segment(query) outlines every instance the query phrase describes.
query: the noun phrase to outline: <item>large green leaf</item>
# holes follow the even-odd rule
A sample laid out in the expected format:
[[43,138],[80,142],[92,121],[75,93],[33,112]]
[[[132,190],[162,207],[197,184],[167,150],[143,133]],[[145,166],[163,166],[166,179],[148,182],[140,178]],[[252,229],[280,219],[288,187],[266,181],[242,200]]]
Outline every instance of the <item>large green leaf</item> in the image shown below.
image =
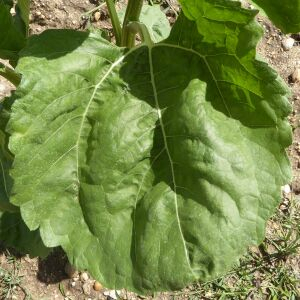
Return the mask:
[[68,31],[47,31],[40,35],[32,37],[22,55],[17,71],[23,74],[8,129],[11,134],[10,147],[15,156],[12,173],[14,184],[12,202],[21,207],[22,216],[30,229],[40,229],[43,240],[48,247],[62,245],[72,263],[80,269],[88,269],[92,276],[110,288],[126,288],[144,293],[155,290],[178,289],[193,281],[210,279],[228,270],[246,250],[248,246],[262,241],[266,222],[280,200],[280,187],[290,179],[290,166],[284,149],[291,143],[291,131],[286,118],[291,109],[287,99],[287,89],[276,73],[264,63],[255,59],[255,47],[262,31],[254,21],[255,12],[242,9],[237,2],[219,1],[223,5],[216,6],[207,0],[205,15],[196,12],[201,8],[195,8],[189,21],[183,14],[177,21],[168,39],[161,43],[148,46],[142,45],[130,51],[112,46],[96,34]]
[[10,6],[5,4],[0,0],[0,58],[8,59],[12,60],[16,60],[18,56],[17,55],[20,50],[24,47],[25,43],[25,38],[23,33],[17,25],[14,20],[10,13]]

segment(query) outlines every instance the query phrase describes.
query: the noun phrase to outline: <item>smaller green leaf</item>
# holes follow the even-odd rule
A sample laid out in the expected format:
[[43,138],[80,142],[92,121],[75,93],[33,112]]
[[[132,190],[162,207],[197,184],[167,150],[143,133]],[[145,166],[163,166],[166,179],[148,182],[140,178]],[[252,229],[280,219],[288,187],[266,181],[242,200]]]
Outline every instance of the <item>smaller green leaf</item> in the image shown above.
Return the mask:
[[33,257],[35,256],[46,257],[50,253],[51,249],[44,246],[39,233],[39,230],[34,231],[30,231],[22,219],[21,214],[19,213],[0,212],[0,242],[3,242],[4,245],[8,247],[12,247],[19,251],[19,252],[28,254]]
[[26,37],[28,35],[29,23],[30,4],[30,0],[18,0],[16,7],[16,16],[17,20],[21,23],[23,23],[23,30]]
[[256,6],[262,9],[275,25],[279,27],[283,32],[288,33],[296,33],[300,31],[300,0],[287,1],[277,0],[252,0]]
[[0,0],[0,58],[14,60],[18,59],[18,52],[24,47],[25,43],[25,38],[24,34],[20,30],[14,21],[14,20],[10,13],[10,6],[5,4]]
[[[167,38],[169,35],[171,28],[168,20],[165,14],[161,11],[160,6],[161,5],[144,5],[140,16],[140,22],[141,22],[147,26],[148,30],[151,38],[154,43],[159,42]],[[122,22],[123,21],[125,14],[125,10],[122,10],[118,12],[118,14],[121,21]]]
[[145,5],[142,10],[141,17],[140,21],[146,25],[148,29],[153,42],[160,42],[160,41],[165,39],[169,36],[170,30],[171,28],[168,20],[165,15],[161,10],[159,5],[155,5],[151,6],[149,5]]

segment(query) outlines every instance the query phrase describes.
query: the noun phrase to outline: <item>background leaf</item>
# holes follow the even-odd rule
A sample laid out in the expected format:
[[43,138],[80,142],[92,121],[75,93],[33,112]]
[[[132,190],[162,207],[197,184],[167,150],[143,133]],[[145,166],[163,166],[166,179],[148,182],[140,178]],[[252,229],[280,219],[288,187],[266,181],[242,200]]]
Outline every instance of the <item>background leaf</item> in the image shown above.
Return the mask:
[[129,52],[113,46],[96,34],[52,29],[29,39],[28,45],[22,53],[17,71],[23,75],[8,127],[11,134],[10,147],[15,156],[12,174],[14,181],[12,203],[19,206],[26,224],[33,230],[40,228],[42,239],[48,247],[62,246],[68,255],[71,264],[80,269],[86,269],[106,287],[118,289],[123,287],[143,293],[158,290],[176,290],[196,280],[208,280],[228,270],[246,250],[249,245],[260,243],[264,237],[265,223],[274,211],[280,200],[280,187],[290,180],[290,168],[285,149],[291,142],[291,130],[286,118],[291,109],[287,99],[288,90],[276,73],[263,62],[256,60],[255,47],[261,35],[261,28],[254,22],[255,12],[242,9],[238,2],[218,1],[220,5],[208,0],[202,3],[189,0],[185,9],[188,19],[183,15],[177,20],[168,39],[149,48],[143,45]]
[[[300,0],[285,1],[277,0],[252,0],[253,3],[264,11],[271,21],[285,33],[296,33],[300,31]],[[197,13],[198,9],[205,15],[206,13],[211,14],[210,11],[205,10],[211,5],[214,5],[215,7],[219,7],[223,5],[223,0],[211,0],[209,5],[207,0],[178,0],[181,4],[186,15],[190,18],[193,14]],[[213,11],[218,12],[219,16],[220,16],[224,13],[230,14],[228,7],[233,6],[240,5],[236,2],[232,1],[228,1],[227,7],[222,8],[224,9],[213,9]]]
[[18,57],[18,52],[24,47],[25,43],[25,39],[24,35],[20,29],[16,24],[13,18],[10,13],[10,7],[1,1],[0,2],[0,58],[16,61]]
[[[159,42],[167,38],[169,35],[171,29],[170,24],[165,14],[161,11],[160,6],[161,5],[150,5],[144,4],[142,10],[140,17],[140,22],[144,23],[148,29],[150,35],[153,42]],[[122,24],[125,14],[125,9],[124,9],[118,12],[118,14]]]
[[300,0],[287,1],[275,0],[252,0],[254,4],[263,9],[264,11],[274,24],[281,29],[284,33],[295,33],[300,32]]
[[23,254],[28,254],[32,257],[38,256],[44,259],[51,251],[51,249],[45,247],[42,241],[38,230],[34,231],[30,231],[22,219],[20,213],[0,212],[0,242],[4,244],[7,247],[13,247],[18,251]]
[[23,25],[19,25],[23,27],[24,36],[25,35],[26,37],[28,34],[29,26],[29,22],[30,4],[30,0],[18,0],[16,7],[16,17],[15,17],[19,23],[23,23]]

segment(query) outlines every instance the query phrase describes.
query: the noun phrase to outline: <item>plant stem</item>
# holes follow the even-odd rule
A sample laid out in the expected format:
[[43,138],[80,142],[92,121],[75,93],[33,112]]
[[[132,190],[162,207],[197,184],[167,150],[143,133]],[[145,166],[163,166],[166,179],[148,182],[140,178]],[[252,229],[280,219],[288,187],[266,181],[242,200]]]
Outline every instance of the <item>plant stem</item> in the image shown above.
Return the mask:
[[0,75],[7,79],[9,81],[16,87],[20,84],[21,79],[21,75],[16,72],[12,69],[8,67],[1,63],[0,64]]
[[116,44],[119,46],[121,46],[122,35],[122,31],[119,19],[116,11],[115,4],[113,0],[106,0],[107,7],[108,9],[112,24],[116,40]]
[[139,34],[141,38],[143,43],[144,43],[150,47],[154,44],[152,40],[148,30],[146,26],[142,23],[138,22],[130,22],[127,26],[128,30],[135,36],[137,34]]
[[143,0],[129,0],[124,19],[123,26],[122,41],[121,45],[130,48],[134,47],[135,43],[135,38],[136,32],[132,32],[132,31],[127,25],[131,22],[138,22],[142,8],[143,4]]

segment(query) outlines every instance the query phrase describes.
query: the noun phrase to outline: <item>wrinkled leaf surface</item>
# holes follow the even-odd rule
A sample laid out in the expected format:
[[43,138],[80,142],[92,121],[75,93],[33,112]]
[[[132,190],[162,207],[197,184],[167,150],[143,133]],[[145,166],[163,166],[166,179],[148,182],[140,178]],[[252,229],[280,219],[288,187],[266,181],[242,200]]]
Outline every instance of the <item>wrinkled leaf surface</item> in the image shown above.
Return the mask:
[[19,252],[33,256],[45,257],[52,250],[45,247],[42,241],[38,230],[34,231],[30,231],[22,219],[21,215],[18,208],[9,203],[9,199],[12,181],[9,175],[9,170],[11,166],[13,159],[7,148],[8,137],[4,131],[5,126],[9,117],[9,109],[6,100],[5,105],[1,102],[0,107],[0,180],[0,243],[7,247],[12,247],[19,251]]
[[262,241],[266,222],[273,212],[280,199],[280,187],[290,179],[290,169],[285,149],[291,142],[291,131],[286,118],[290,110],[286,87],[275,72],[264,63],[255,59],[255,47],[262,31],[254,21],[255,12],[242,9],[237,2],[219,1],[223,6],[214,6],[211,1],[206,1],[206,15],[202,14],[199,7],[193,7],[187,18],[183,15],[178,19],[168,39],[151,47],[142,45],[129,52],[113,46],[96,34],[53,29],[30,39],[17,69],[23,76],[7,129],[11,133],[10,148],[15,155],[12,173],[14,180],[12,202],[20,207],[25,223],[33,230],[40,229],[43,241],[49,247],[61,245],[67,253],[71,263],[81,269],[86,269],[106,287],[117,289],[123,287],[143,293],[156,290],[178,289],[196,280],[208,280],[227,271],[246,250],[248,246]]

